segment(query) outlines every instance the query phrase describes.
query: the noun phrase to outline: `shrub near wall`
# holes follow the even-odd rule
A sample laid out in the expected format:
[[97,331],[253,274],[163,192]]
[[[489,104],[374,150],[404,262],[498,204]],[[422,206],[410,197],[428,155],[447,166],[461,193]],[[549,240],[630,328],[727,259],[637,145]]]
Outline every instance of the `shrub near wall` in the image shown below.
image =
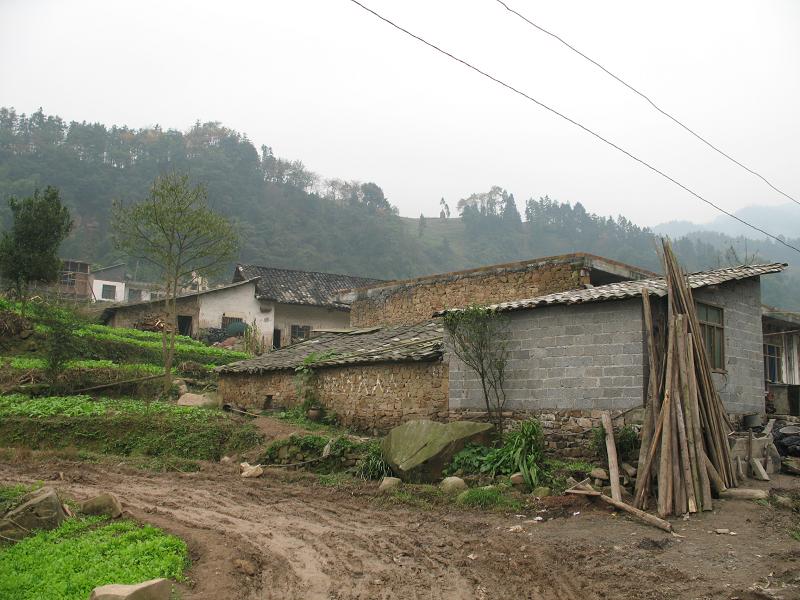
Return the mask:
[[173,456],[186,459],[217,460],[228,452],[244,450],[260,443],[262,438],[254,427],[213,410],[176,406],[168,403],[154,402],[150,404],[129,400],[93,400],[87,396],[77,396],[30,398],[20,395],[0,396],[0,446],[21,446],[36,449],[56,449],[72,446],[97,452],[122,455]]

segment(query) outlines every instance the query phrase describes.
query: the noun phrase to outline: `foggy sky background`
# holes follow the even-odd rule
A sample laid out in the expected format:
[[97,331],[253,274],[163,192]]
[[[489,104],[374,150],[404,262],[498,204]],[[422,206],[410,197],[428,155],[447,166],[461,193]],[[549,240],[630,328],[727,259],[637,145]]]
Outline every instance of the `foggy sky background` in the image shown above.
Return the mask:
[[[185,130],[197,120],[216,120],[247,135],[256,145],[269,144],[278,156],[300,160],[321,176],[377,182],[404,216],[435,215],[442,195],[453,209],[458,199],[498,184],[514,193],[520,208],[527,197],[547,194],[562,201],[579,202],[594,213],[625,216],[645,226],[673,219],[708,221],[718,214],[681,190],[578,129],[390,28],[347,0],[228,1],[184,0],[88,1],[0,0],[0,104],[28,114],[40,107],[65,119],[140,127],[154,125]],[[653,98],[662,107],[797,198],[800,194],[797,141],[800,130],[800,3],[793,1],[621,2],[508,0],[508,4],[562,37]],[[786,200],[652,110],[645,102],[552,39],[525,24],[494,1],[363,0],[366,5],[603,134],[731,211],[752,204],[782,204]]]

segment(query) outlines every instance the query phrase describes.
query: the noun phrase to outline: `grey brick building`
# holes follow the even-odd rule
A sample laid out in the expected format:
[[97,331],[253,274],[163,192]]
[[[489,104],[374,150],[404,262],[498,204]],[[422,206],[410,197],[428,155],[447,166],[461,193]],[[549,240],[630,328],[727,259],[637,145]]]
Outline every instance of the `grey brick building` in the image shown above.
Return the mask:
[[[507,410],[515,412],[571,411],[589,414],[600,409],[623,411],[643,405],[647,376],[646,342],[643,322],[641,292],[645,286],[650,290],[654,311],[664,310],[666,289],[662,278],[616,283],[494,305],[496,309],[507,313],[510,357],[507,375]],[[695,299],[707,321],[714,371],[713,377],[728,412],[738,414],[764,411],[764,388],[760,276],[781,271],[785,265],[769,264],[722,269],[688,275]],[[448,351],[450,410],[455,411],[480,411],[484,405],[477,376]]]

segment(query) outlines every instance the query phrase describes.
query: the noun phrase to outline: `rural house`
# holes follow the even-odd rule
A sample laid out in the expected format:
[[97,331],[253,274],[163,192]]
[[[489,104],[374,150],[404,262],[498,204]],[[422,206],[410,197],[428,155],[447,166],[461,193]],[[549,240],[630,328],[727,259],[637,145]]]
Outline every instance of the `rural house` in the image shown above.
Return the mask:
[[[224,328],[235,322],[255,323],[262,337],[276,348],[309,338],[312,331],[347,327],[349,323],[349,306],[338,299],[338,295],[342,290],[381,282],[377,280],[343,275],[271,268],[251,265],[237,265],[232,283],[220,287],[189,292],[180,295],[177,302],[178,327],[181,334],[195,336],[202,330],[210,328]],[[116,327],[133,327],[164,313],[164,300],[143,301],[108,307],[104,313],[107,323]]]
[[[666,287],[663,277],[595,284],[587,283],[572,288],[492,305],[508,315],[510,359],[506,384],[508,417],[519,418],[536,415],[542,420],[551,445],[577,457],[583,453],[591,428],[598,426],[601,409],[633,422],[641,417],[647,377],[647,359],[642,312],[642,288],[648,288],[656,316],[664,312]],[[436,319],[420,323],[359,326],[348,332],[331,333],[285,350],[219,368],[221,392],[225,403],[243,406],[292,406],[297,401],[292,383],[293,369],[311,352],[325,351],[334,353],[317,366],[321,402],[347,425],[383,431],[405,420],[423,416],[440,420],[485,418],[484,404],[476,377],[448,351],[444,331]],[[776,263],[713,270],[689,275],[714,371],[714,380],[729,414],[764,413],[764,386],[760,289],[760,276],[781,271],[785,265]],[[392,307],[423,295],[408,284],[392,284],[354,293],[371,311],[370,320],[381,321],[373,305],[383,304]],[[591,269],[582,276],[570,260],[559,256],[548,269],[547,262],[530,262],[539,281],[576,281],[571,274],[591,278]],[[447,284],[460,289],[465,283],[456,274],[447,275]],[[385,320],[404,320],[402,314],[393,312]],[[432,297],[428,307],[441,305],[441,299]],[[484,283],[492,268],[481,270]],[[502,279],[505,265],[493,272]],[[471,303],[470,298],[459,298],[461,306]],[[511,285],[503,293],[514,294]]]
[[800,314],[781,310],[773,307],[763,306],[763,333],[764,376],[766,389],[766,409],[768,413],[783,415],[800,416]]
[[318,330],[348,328],[350,323],[350,306],[338,297],[343,291],[383,283],[379,280],[339,274],[282,269],[253,265],[238,264],[235,270],[232,282],[251,280],[256,282],[256,296],[263,318],[259,324],[260,330],[272,344],[274,349],[309,338],[312,331]]

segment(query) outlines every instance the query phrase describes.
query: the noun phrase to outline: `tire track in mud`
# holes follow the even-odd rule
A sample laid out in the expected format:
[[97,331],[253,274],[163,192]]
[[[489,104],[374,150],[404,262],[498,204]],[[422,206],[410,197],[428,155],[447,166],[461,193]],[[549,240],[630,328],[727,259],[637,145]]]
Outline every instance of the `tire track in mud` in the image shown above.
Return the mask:
[[[661,554],[642,550],[632,542],[660,535],[646,527],[587,508],[588,515],[526,526],[522,532],[512,532],[509,526],[520,522],[512,516],[488,513],[429,511],[376,504],[364,487],[352,493],[318,486],[313,478],[269,472],[259,480],[242,480],[233,466],[204,464],[202,472],[191,474],[150,474],[124,467],[73,463],[35,463],[0,465],[0,481],[46,481],[61,470],[65,480],[51,483],[81,500],[105,490],[117,494],[131,515],[184,537],[192,550],[193,565],[190,575],[198,581],[182,590],[186,600],[210,600],[219,598],[343,600],[402,599],[487,600],[524,597],[531,600],[697,598],[729,598],[736,585],[696,576],[726,555],[721,547],[715,557],[702,550]],[[250,578],[236,571],[233,561],[241,557],[255,563],[259,574]]]

